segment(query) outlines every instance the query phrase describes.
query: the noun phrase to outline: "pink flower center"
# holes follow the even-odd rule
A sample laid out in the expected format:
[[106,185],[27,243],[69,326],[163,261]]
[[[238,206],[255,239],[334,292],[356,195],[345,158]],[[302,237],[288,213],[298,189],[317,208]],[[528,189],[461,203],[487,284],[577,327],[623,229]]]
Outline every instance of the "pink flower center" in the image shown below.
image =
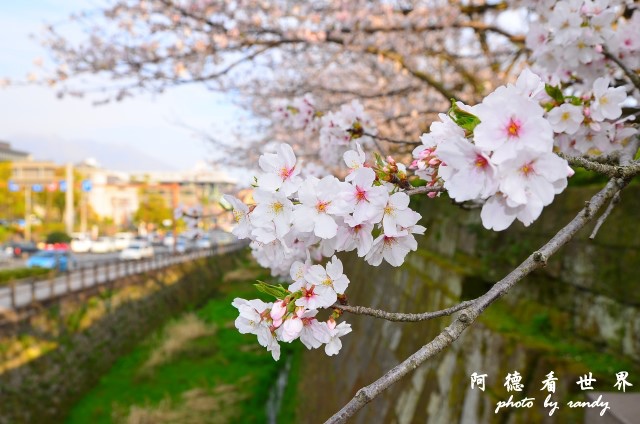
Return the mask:
[[510,118],[509,122],[506,127],[505,130],[509,138],[517,138],[520,136],[520,132],[522,125],[521,121],[519,119],[515,118]]
[[358,186],[356,186],[356,196],[357,202],[366,201],[367,201],[367,191]]
[[523,175],[527,176],[535,171],[533,167],[533,161],[522,166],[520,170],[521,171]]
[[318,212],[326,212],[326,207],[331,203],[329,202],[318,201],[316,208]]
[[486,166],[487,168],[488,163],[487,159],[483,156],[481,155],[477,155],[475,161],[475,166],[478,168],[482,168],[483,170]]
[[279,172],[279,176],[283,179],[283,181],[289,178],[293,172],[294,170],[294,168],[288,169],[290,168],[282,167]]
[[310,289],[303,288],[304,297],[308,300],[314,297],[315,295],[314,291],[315,287],[315,286],[312,285]]

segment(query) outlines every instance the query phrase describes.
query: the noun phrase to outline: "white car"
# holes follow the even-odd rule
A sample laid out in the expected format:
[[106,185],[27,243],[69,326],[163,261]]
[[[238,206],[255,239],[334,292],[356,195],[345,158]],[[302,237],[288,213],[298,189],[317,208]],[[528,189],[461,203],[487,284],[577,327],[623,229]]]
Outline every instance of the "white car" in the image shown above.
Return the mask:
[[73,237],[71,241],[70,246],[71,250],[76,253],[86,253],[91,251],[92,247],[92,242],[89,238],[85,237]]
[[114,240],[116,250],[122,250],[127,248],[132,242],[134,237],[133,234],[129,233],[116,233],[115,238],[115,242]]
[[106,237],[99,237],[98,239],[92,242],[91,251],[93,253],[106,253],[115,251],[115,246],[113,242],[110,238]]
[[195,244],[197,249],[207,249],[211,248],[211,240],[208,236],[204,236],[204,237],[196,239]]
[[145,258],[149,258],[153,257],[154,253],[153,249],[150,245],[146,243],[136,242],[132,242],[129,246],[122,251],[119,256],[121,260],[140,260]]

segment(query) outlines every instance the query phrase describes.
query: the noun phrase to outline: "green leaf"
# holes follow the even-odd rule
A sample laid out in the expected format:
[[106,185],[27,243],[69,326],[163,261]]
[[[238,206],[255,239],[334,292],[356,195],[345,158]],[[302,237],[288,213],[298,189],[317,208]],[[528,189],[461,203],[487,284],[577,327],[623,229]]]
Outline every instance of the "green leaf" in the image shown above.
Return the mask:
[[560,104],[564,103],[564,96],[560,88],[559,87],[555,87],[548,84],[545,84],[545,90],[548,95],[558,103]]
[[290,293],[281,285],[271,285],[261,281],[257,279],[258,283],[254,285],[258,291],[273,296],[278,299],[283,299]]
[[452,99],[452,105],[448,112],[449,117],[459,126],[469,133],[472,133],[476,126],[481,122],[478,117],[458,107],[454,99]]
[[375,152],[374,151],[375,162],[377,166],[377,167],[381,168],[385,166],[385,164],[382,158],[379,153]]

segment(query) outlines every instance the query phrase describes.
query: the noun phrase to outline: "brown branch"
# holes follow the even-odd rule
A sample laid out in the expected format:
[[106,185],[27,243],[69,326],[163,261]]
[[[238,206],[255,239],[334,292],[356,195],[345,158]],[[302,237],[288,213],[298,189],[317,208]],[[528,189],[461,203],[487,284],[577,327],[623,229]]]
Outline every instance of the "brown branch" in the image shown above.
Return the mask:
[[463,310],[458,317],[435,338],[377,380],[359,390],[353,398],[339,411],[327,420],[325,424],[343,423],[382,392],[427,360],[431,358],[452,344],[478,317],[487,307],[507,293],[509,289],[534,270],[545,265],[548,259],[575,236],[577,232],[593,219],[595,213],[629,182],[628,180],[612,179],[601,191],[594,195],[582,211],[577,214],[572,221],[563,228],[547,243],[531,255],[515,269],[500,281],[493,285],[489,291],[479,298],[469,307]]
[[620,59],[613,54],[603,45],[603,54],[609,59],[616,63],[625,74],[630,80],[635,87],[640,90],[640,76],[632,70],[627,67]]
[[396,144],[413,145],[418,145],[422,144],[421,142],[408,140],[404,140],[394,139],[387,137],[372,134],[364,132],[363,135],[368,136],[372,138],[387,142]]
[[465,301],[452,307],[437,311],[420,313],[406,313],[390,312],[367,307],[335,304],[331,307],[347,312],[358,315],[365,315],[396,322],[418,322],[451,315],[454,313],[471,306],[477,299]]
[[604,213],[599,217],[593,230],[589,237],[592,241],[596,236],[600,228],[609,216],[615,207],[621,200],[619,191],[614,194],[614,195]]
[[406,62],[405,57],[395,51],[384,49],[380,49],[374,46],[369,46],[364,49],[364,53],[379,55],[385,58],[393,61],[412,75],[418,79],[426,83],[437,91],[447,100],[455,99],[458,100],[458,97],[444,86],[442,82],[436,80],[427,73],[411,68]]
[[633,177],[640,174],[640,163],[635,162],[625,166],[621,165],[612,165],[601,163],[582,157],[577,157],[571,156],[561,153],[556,153],[561,157],[565,159],[570,165],[579,166],[585,169],[593,171],[607,176],[611,178],[623,178],[625,179]]
[[438,187],[420,186],[422,187],[418,187],[408,190],[404,191],[408,196],[426,193],[437,192],[443,192],[445,191],[444,187]]

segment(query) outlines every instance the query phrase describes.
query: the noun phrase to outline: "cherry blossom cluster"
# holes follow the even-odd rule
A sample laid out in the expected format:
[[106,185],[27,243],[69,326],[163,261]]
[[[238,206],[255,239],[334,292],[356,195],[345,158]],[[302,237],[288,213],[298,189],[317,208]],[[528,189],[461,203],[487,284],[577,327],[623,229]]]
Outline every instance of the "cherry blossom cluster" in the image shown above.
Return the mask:
[[341,261],[334,256],[324,267],[320,265],[311,265],[310,261],[293,263],[290,272],[293,282],[286,291],[280,286],[270,286],[263,283],[256,285],[261,291],[276,297],[276,302],[266,303],[258,299],[250,300],[236,298],[232,304],[240,313],[235,322],[236,328],[243,334],[256,334],[260,345],[267,348],[275,360],[279,360],[280,352],[279,342],[291,343],[298,338],[309,349],[315,349],[324,345],[325,353],[330,356],[338,353],[342,345],[340,338],[351,332],[351,325],[345,322],[335,323],[340,314],[339,310],[334,310],[325,322],[316,318],[320,308],[330,308],[344,293],[349,283],[348,278],[344,275]]
[[405,168],[389,158],[387,162],[379,158],[376,165],[367,164],[365,154],[358,144],[356,150],[345,152],[343,156],[350,172],[343,182],[330,174],[321,178],[313,176],[302,177],[293,149],[288,144],[279,144],[277,153],[264,153],[258,161],[263,172],[257,176],[253,197],[255,204],[250,207],[232,196],[225,195],[225,199],[231,204],[237,225],[232,232],[239,238],[250,238],[255,257],[260,264],[271,269],[273,275],[287,275],[293,263],[310,257],[316,260],[331,256],[336,252],[357,250],[357,254],[373,265],[378,265],[384,260],[394,266],[400,266],[409,252],[418,248],[413,234],[422,234],[425,228],[417,224],[421,216],[409,208],[409,196],[398,189],[396,182],[406,182]]
[[[331,175],[320,178],[312,176],[302,177],[293,149],[288,144],[280,144],[276,152],[263,154],[258,161],[263,173],[256,177],[253,198],[255,204],[249,206],[232,196],[225,195],[225,199],[232,205],[236,225],[232,232],[240,239],[250,238],[254,256],[261,265],[270,268],[273,275],[289,276],[292,281],[287,290],[264,285],[257,287],[277,298],[273,304],[238,299],[234,304],[241,312],[236,324],[240,331],[257,334],[259,342],[277,358],[279,351],[278,341],[290,342],[299,337],[308,348],[316,348],[324,344],[326,353],[332,355],[340,349],[339,337],[351,331],[347,323],[335,324],[340,312],[335,311],[326,323],[315,319],[318,309],[329,308],[344,294],[349,282],[342,272],[342,263],[334,256],[335,252],[356,250],[358,255],[374,266],[380,265],[383,260],[394,266],[400,266],[409,252],[418,249],[414,234],[423,234],[426,228],[417,224],[421,216],[409,207],[409,196],[397,187],[406,183],[406,170],[392,159],[376,158],[375,164],[367,164],[365,154],[360,145],[356,143],[356,149],[344,153],[344,160],[350,171],[343,182]],[[333,257],[324,267],[312,263],[321,261],[323,257]]]
[[307,94],[301,98],[297,98],[289,102],[279,103],[276,107],[273,116],[278,122],[282,122],[286,127],[298,130],[304,130],[307,135],[319,132],[320,153],[326,163],[337,164],[342,154],[347,150],[355,148],[356,141],[362,145],[369,145],[373,141],[372,136],[377,135],[377,130],[374,122],[365,111],[361,103],[356,100],[341,106],[338,110],[325,113],[316,109],[315,103],[311,95]]
[[[525,2],[532,5],[537,19],[531,23],[526,38],[526,45],[532,52],[532,57],[538,69],[542,70],[551,83],[566,82],[578,77],[589,87],[611,63],[604,55],[605,48],[631,69],[640,69],[640,11],[636,9],[630,17],[625,17],[624,11],[638,6],[633,1],[621,0],[566,0],[560,1],[544,0],[533,2]],[[608,69],[609,73],[620,72],[614,64]]]
[[546,116],[556,134],[555,143],[562,152],[571,155],[593,155],[608,154],[621,149],[629,138],[637,134],[638,130],[625,124],[628,118],[620,119],[622,112],[622,105],[628,101],[627,93],[624,87],[612,87],[610,80],[606,77],[600,77],[595,80],[591,91],[581,96],[565,96],[558,88],[547,88],[552,97],[542,101],[548,111]]
[[527,70],[518,78],[517,83],[499,87],[479,104],[472,107],[459,103],[453,105],[448,115],[440,114],[440,121],[432,124],[429,132],[421,137],[423,145],[414,150],[415,165],[420,173],[426,173],[432,182],[436,171],[450,197],[458,202],[472,201],[484,203],[481,213],[482,222],[485,228],[500,231],[506,229],[517,219],[527,226],[537,219],[543,208],[551,203],[555,195],[563,191],[567,184],[567,177],[573,174],[566,161],[553,153],[554,132],[552,126],[545,117],[545,111],[535,98],[545,91],[545,84],[534,74]]

